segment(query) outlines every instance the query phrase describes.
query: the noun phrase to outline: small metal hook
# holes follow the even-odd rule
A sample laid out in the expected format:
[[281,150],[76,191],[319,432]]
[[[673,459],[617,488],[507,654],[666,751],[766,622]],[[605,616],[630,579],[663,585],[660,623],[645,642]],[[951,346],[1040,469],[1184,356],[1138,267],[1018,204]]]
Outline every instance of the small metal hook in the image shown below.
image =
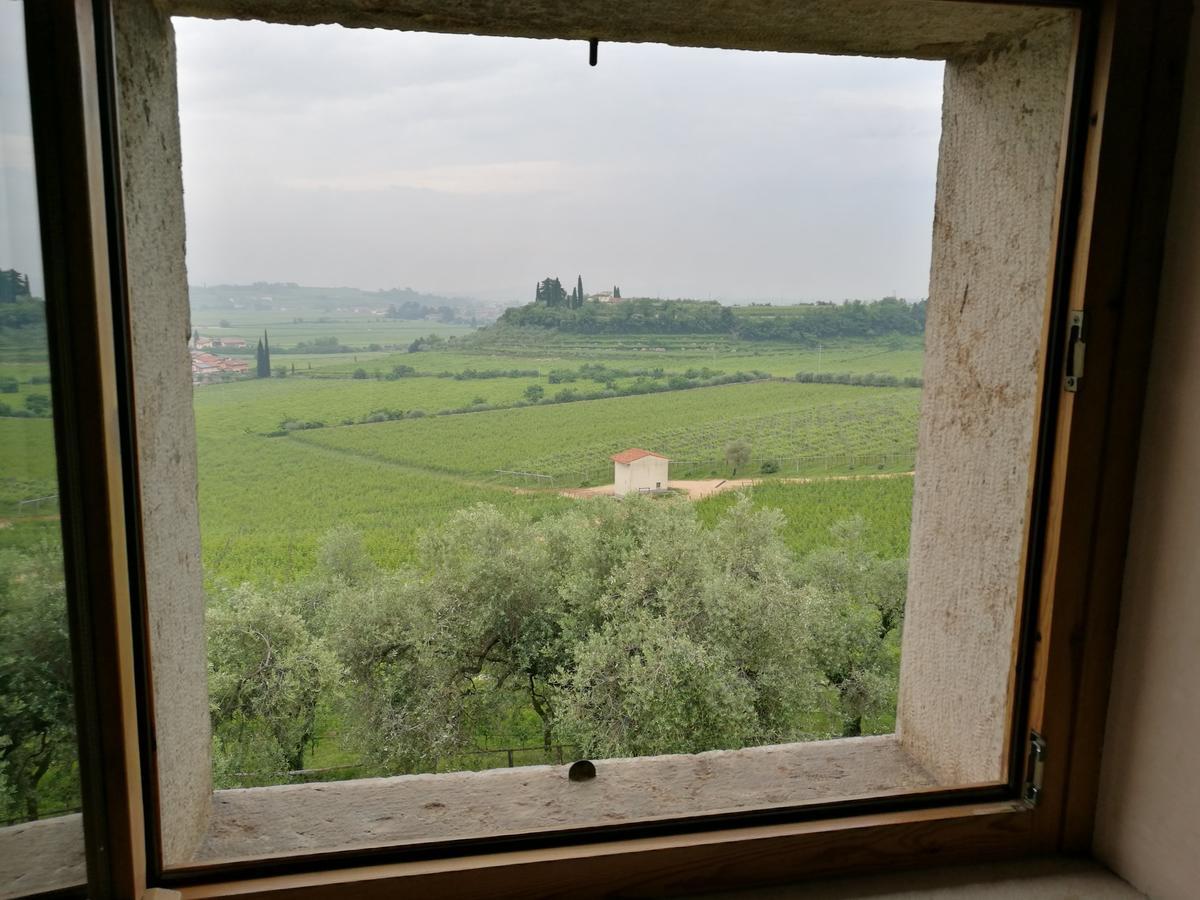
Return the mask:
[[598,62],[598,39],[591,39],[589,42],[589,65],[595,67]]

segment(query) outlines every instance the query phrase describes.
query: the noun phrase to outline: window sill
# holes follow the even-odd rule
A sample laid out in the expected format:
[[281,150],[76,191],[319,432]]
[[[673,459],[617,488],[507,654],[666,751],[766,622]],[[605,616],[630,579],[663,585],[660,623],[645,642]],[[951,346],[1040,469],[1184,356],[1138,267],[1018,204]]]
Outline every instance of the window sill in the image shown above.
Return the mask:
[[587,827],[925,790],[939,785],[902,747],[894,735],[887,735],[703,753],[600,761],[595,780],[573,784],[566,777],[566,766],[542,766],[216,791],[208,831],[192,862],[196,864]]
[[0,828],[0,899],[36,894],[85,884],[86,870],[82,816],[78,813]]

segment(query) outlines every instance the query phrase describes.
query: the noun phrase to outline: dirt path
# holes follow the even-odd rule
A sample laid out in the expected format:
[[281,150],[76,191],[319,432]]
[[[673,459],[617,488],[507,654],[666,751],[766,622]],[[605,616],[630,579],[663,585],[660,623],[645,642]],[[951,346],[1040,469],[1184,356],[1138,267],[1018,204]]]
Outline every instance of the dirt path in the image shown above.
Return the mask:
[[56,521],[60,519],[60,514],[42,514],[44,515],[21,516],[10,518],[0,518],[0,528],[9,528],[18,523]]
[[[750,479],[671,480],[668,485],[671,489],[684,491],[690,500],[699,500],[723,492],[769,482],[795,484],[805,484],[822,482],[911,478],[914,472],[898,472],[861,475],[840,475],[797,477],[773,479],[754,478]],[[584,498],[599,496],[611,496],[614,492],[614,484],[590,488],[568,489],[559,492],[565,497]]]

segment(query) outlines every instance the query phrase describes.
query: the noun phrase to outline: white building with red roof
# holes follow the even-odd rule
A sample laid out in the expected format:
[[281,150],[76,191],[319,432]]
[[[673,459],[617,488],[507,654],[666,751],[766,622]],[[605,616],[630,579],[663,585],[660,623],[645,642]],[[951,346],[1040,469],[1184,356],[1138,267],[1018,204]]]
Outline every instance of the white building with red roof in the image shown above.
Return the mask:
[[669,458],[640,448],[631,448],[611,456],[614,466],[614,495],[619,497],[629,493],[654,493],[668,490],[669,482],[668,474]]

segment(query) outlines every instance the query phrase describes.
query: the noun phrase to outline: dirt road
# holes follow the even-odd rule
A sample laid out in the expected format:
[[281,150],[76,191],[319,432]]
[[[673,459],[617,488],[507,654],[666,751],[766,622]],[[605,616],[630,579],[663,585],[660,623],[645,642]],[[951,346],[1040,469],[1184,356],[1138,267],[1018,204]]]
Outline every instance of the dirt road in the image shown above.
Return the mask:
[[[757,478],[751,479],[671,480],[668,485],[671,489],[685,492],[690,500],[699,500],[718,493],[742,488],[766,481],[782,483],[803,484],[822,482],[906,478],[912,478],[913,472],[900,472],[863,475],[838,475],[765,479]],[[614,492],[614,484],[589,488],[567,489],[559,492],[564,496],[582,498],[601,496],[611,496]]]

